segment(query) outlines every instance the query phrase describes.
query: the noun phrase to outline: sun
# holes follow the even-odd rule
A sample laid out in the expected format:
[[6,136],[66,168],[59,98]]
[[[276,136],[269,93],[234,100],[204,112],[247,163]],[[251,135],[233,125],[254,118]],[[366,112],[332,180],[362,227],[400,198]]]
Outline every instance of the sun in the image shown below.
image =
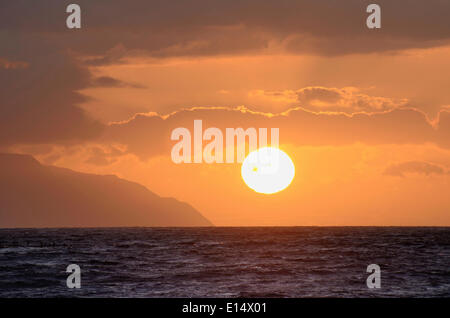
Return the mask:
[[242,178],[247,185],[256,192],[266,194],[271,194],[279,192],[288,187],[292,181],[295,175],[295,167],[290,157],[286,153],[279,149],[271,147],[264,147],[250,153],[245,159],[242,164],[241,171]]

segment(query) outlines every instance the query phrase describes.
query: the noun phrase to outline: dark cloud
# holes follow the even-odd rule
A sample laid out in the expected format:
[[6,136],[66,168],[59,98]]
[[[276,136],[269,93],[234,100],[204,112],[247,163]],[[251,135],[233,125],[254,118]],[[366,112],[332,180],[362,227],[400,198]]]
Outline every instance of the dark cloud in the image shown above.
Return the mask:
[[124,87],[137,88],[141,89],[142,88],[146,88],[146,86],[138,84],[125,82],[115,78],[107,76],[100,76],[102,77],[93,78],[91,84],[91,86],[96,87],[108,87],[117,88]]
[[[90,117],[78,106],[88,99],[78,91],[91,86],[92,76],[88,69],[75,59],[70,50],[57,45],[48,34],[30,31],[8,25],[0,29],[0,40],[2,44],[0,55],[3,67],[0,67],[0,147],[4,148],[17,144],[39,144],[43,143],[68,144],[81,142],[98,136],[104,126]],[[0,15],[4,18],[5,11],[21,20],[20,12],[15,12],[13,2],[6,2],[1,5]],[[26,7],[33,6],[33,2],[21,3]],[[37,16],[33,21],[40,20]]]
[[290,106],[299,105],[303,108],[314,111],[324,111],[343,112],[351,114],[358,112],[377,112],[391,110],[395,108],[408,106],[408,99],[395,99],[384,97],[372,96],[362,93],[360,89],[354,87],[334,88],[318,86],[311,86],[295,90],[269,91],[257,90],[249,93],[254,96],[280,103],[286,104]]
[[[274,46],[280,46],[292,53],[306,54],[333,55],[394,51],[411,48],[424,48],[448,44],[450,39],[450,2],[441,0],[377,1],[382,9],[382,29],[370,30],[364,25],[367,17],[366,8],[373,1],[359,0],[335,1],[298,0],[252,0],[232,1],[210,0],[173,1],[157,0],[135,0],[125,7],[120,0],[77,0],[82,9],[82,30],[68,30],[65,26],[65,7],[68,3],[55,0],[43,0],[36,2],[18,0],[5,3],[0,14],[0,28],[9,31],[18,31],[51,35],[52,41],[65,48],[69,48],[87,55],[99,55],[90,61],[95,64],[110,63],[119,60],[126,54],[144,54],[156,57],[237,54],[247,52],[262,52]],[[120,45],[122,50],[111,50]]]
[[[414,0],[406,2],[381,0],[383,22],[381,30],[369,30],[365,27],[366,7],[370,2],[357,0],[335,1],[244,0],[240,1],[198,0],[187,1],[135,0],[125,6],[122,0],[77,0],[82,10],[82,29],[69,31],[65,24],[67,15],[65,9],[69,2],[54,0],[16,0],[2,2],[0,6],[0,40],[2,44],[0,55],[0,146],[31,143],[74,143],[94,138],[104,127],[93,120],[78,106],[87,100],[79,91],[92,86],[106,86],[119,87],[138,84],[124,83],[112,78],[93,78],[86,65],[115,63],[130,55],[144,55],[158,58],[178,56],[205,56],[250,53],[258,54],[281,48],[296,54],[310,53],[324,55],[335,55],[359,52],[381,52],[448,44],[450,37],[450,2],[435,0],[426,1]],[[373,131],[379,121],[361,117],[336,117],[329,124],[343,130],[327,137],[333,139],[339,134],[345,141],[352,140],[355,132]],[[439,140],[447,146],[450,116],[443,114],[437,136],[419,113],[412,118],[420,127],[425,126],[424,135],[414,139]],[[313,114],[296,111],[286,117],[297,119],[305,127],[321,126],[324,119]],[[410,130],[393,133],[385,125],[379,135],[390,133],[391,141],[396,142],[410,139]],[[153,119],[153,124],[166,126],[169,121]],[[396,114],[392,113],[379,117],[386,121]],[[143,126],[150,119],[145,116]],[[352,131],[351,136],[346,135],[345,131]],[[132,123],[140,120],[138,115]],[[284,117],[278,117],[280,124]]]
[[26,68],[30,65],[28,63],[19,61],[9,61],[8,59],[2,58],[0,56],[0,70],[1,68],[6,69],[21,69]]
[[99,166],[106,166],[111,164],[117,161],[117,158],[124,154],[124,152],[114,146],[110,147],[106,147],[94,146],[87,149],[89,155],[85,162],[92,165]]
[[[88,117],[78,105],[87,99],[77,91],[87,87],[90,81],[90,75],[88,71],[76,64],[70,56],[54,51],[50,47],[48,50],[37,47],[35,51],[22,52],[20,58],[28,63],[28,68],[14,68],[0,69],[0,146],[24,143],[65,143],[76,142],[94,137],[100,133],[102,126]],[[19,45],[16,49],[20,50],[24,47]]]
[[332,89],[323,87],[309,87],[301,89],[297,93],[299,102],[306,103],[310,103],[313,101],[318,101],[330,103],[337,103],[342,97],[342,92],[336,89]]
[[439,165],[433,163],[417,161],[409,161],[406,162],[395,164],[388,166],[384,172],[384,174],[392,176],[404,177],[407,174],[414,173],[418,174],[431,175],[435,174],[438,175],[442,175],[447,173],[447,170]]

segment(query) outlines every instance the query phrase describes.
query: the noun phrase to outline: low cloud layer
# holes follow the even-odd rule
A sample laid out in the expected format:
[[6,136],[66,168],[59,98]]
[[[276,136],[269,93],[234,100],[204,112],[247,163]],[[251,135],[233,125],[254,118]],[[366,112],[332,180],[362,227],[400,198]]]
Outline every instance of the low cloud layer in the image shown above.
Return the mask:
[[94,87],[103,87],[118,88],[122,87],[139,88],[147,88],[143,85],[132,83],[125,82],[115,78],[107,76],[100,76],[102,77],[93,78],[91,84]]
[[406,175],[413,173],[417,174],[430,175],[443,175],[448,173],[447,169],[437,164],[426,162],[412,161],[405,162],[391,165],[384,170],[384,174],[392,176],[403,177]]
[[375,113],[358,113],[351,116],[341,113],[316,113],[299,108],[293,109],[281,114],[264,113],[251,111],[243,107],[234,109],[222,107],[218,108],[196,108],[179,111],[167,116],[160,116],[156,114],[139,114],[130,120],[109,125],[101,139],[101,143],[115,143],[126,146],[128,152],[138,155],[142,159],[160,155],[170,155],[170,148],[175,143],[170,140],[171,130],[180,127],[187,127],[193,135],[193,120],[202,118],[204,130],[210,127],[217,127],[223,131],[227,128],[280,128],[280,143],[301,146],[347,145],[359,142],[370,145],[387,144],[421,144],[432,143],[446,149],[450,149],[450,112],[441,111],[439,124],[433,126],[422,112],[414,109],[397,109],[385,112]]
[[296,90],[271,91],[257,90],[249,92],[249,97],[257,103],[260,101],[265,102],[271,102],[283,106],[299,106],[305,109],[315,111],[344,112],[350,114],[360,112],[379,112],[407,106],[409,101],[406,99],[394,99],[385,97],[373,96],[363,93],[356,87],[332,88],[320,86],[312,86]]

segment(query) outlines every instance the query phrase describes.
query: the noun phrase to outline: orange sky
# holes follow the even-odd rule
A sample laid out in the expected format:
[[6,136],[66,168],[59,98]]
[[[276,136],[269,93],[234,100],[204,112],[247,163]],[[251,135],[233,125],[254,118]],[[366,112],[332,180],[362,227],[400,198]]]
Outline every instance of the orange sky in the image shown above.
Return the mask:
[[[295,8],[272,8],[273,1],[264,1],[260,11],[240,10],[224,4],[219,17],[208,5],[198,14],[160,3],[160,16],[148,21],[139,12],[148,4],[138,1],[129,18],[120,16],[116,1],[106,10],[112,19],[106,19],[97,5],[84,4],[90,11],[89,24],[75,35],[58,27],[53,11],[44,13],[47,22],[36,20],[38,27],[33,29],[25,22],[7,21],[12,35],[1,32],[5,43],[11,43],[0,56],[4,119],[0,148],[6,151],[32,154],[41,162],[91,173],[112,174],[141,183],[159,195],[173,197],[191,204],[216,225],[450,225],[450,57],[450,29],[448,15],[441,15],[416,1],[409,11],[381,0],[387,14],[381,29],[371,33],[365,30],[363,5],[354,1],[333,11],[302,0],[294,6],[308,6],[310,15],[299,14],[298,20],[289,13]],[[262,195],[254,192],[242,182],[239,164],[174,164],[170,158],[170,130],[180,126],[192,129],[193,119],[202,119],[205,127],[280,128],[280,148],[294,160],[297,175],[288,189],[273,195]],[[450,12],[450,5],[439,1],[440,12]],[[174,22],[164,20],[171,12],[175,14]],[[418,18],[415,9],[430,15]],[[243,1],[241,5],[256,5],[251,1]]]

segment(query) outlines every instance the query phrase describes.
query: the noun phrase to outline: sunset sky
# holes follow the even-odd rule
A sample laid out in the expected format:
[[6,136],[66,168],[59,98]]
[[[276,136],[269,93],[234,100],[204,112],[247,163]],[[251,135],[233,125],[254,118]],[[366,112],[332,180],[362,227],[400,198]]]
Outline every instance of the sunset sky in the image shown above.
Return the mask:
[[[42,163],[97,174],[112,174],[141,184],[160,196],[172,197],[190,204],[217,226],[286,225],[450,225],[450,0],[376,1],[382,7],[382,29],[369,30],[366,26],[368,1],[247,0],[133,1],[124,7],[122,0],[77,1],[82,11],[82,29],[67,29],[65,7],[72,2],[51,0],[29,1],[2,1],[0,8],[0,151],[31,154]],[[203,119],[203,127],[279,128],[281,149],[292,158],[297,173],[288,189],[272,195],[258,194],[246,186],[241,177],[240,164],[174,164],[171,159],[171,131],[179,126],[193,130],[194,119]]]

